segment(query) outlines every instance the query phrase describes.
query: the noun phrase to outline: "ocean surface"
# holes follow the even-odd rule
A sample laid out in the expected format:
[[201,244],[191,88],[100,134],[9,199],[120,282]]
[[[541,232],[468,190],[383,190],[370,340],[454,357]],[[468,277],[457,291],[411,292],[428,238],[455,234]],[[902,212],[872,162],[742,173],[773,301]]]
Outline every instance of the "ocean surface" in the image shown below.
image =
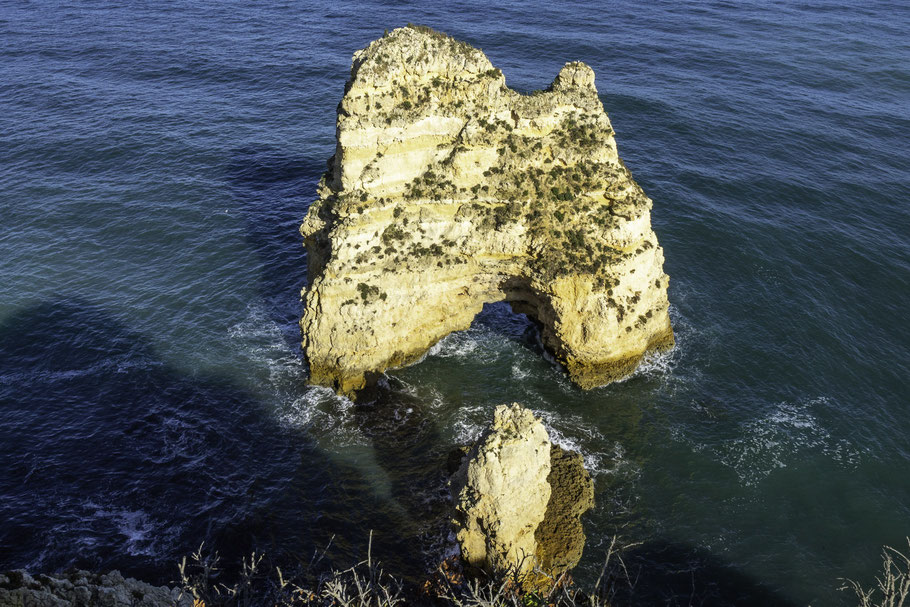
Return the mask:
[[[635,605],[852,605],[838,578],[873,583],[883,543],[906,548],[910,527],[910,11],[905,2],[433,2],[60,2],[0,0],[0,569],[113,568],[163,584],[176,578],[176,562],[203,542],[229,560],[256,548],[280,563],[307,560],[333,538],[326,558],[343,567],[364,556],[371,529],[373,554],[398,574],[415,580],[453,549],[446,525],[445,459],[450,449],[475,437],[497,404],[520,401],[542,415],[557,442],[581,450],[595,476],[597,507],[585,519],[589,542],[576,578],[594,580],[614,534],[620,538],[637,583],[628,600]],[[624,160],[654,202],[653,224],[665,253],[677,347],[650,360],[629,380],[584,393],[542,356],[533,325],[501,304],[486,307],[469,330],[446,337],[417,365],[391,373],[378,401],[357,405],[306,383],[297,322],[308,262],[297,231],[333,147],[335,114],[355,50],[408,21],[428,25],[479,46],[518,91],[545,88],[567,60],[591,64]]]

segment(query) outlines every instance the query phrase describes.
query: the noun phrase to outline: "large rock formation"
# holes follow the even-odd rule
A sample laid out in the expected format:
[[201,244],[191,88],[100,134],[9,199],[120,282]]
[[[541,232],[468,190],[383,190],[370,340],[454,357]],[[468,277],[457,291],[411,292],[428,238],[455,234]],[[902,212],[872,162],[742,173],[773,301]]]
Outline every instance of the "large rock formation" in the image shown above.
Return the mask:
[[395,30],[356,53],[337,119],[337,148],[301,229],[308,250],[309,278],[301,327],[311,381],[350,395],[366,385],[368,377],[417,361],[432,345],[452,331],[467,329],[484,304],[503,300],[540,323],[542,341],[578,385],[588,389],[628,375],[647,351],[673,345],[662,251],[650,226],[651,203],[618,157],[612,128],[595,89],[593,72],[585,63],[566,63],[548,89],[524,95],[507,88],[504,77],[479,50],[426,28],[411,26]]
[[565,451],[551,443],[545,427],[531,412],[516,404],[498,407],[492,424],[468,452],[450,483],[455,505],[454,523],[463,561],[470,568],[486,571],[517,569],[523,576],[536,569],[554,577],[575,566],[581,557],[584,539],[580,516],[593,506],[593,482],[584,468],[580,454]]

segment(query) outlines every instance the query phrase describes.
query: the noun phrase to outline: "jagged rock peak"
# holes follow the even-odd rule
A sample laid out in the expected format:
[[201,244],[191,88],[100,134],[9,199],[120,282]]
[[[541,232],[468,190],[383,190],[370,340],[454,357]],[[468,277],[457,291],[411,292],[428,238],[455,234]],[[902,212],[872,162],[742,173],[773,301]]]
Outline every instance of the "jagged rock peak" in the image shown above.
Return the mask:
[[374,87],[395,86],[398,79],[419,80],[429,80],[437,76],[446,76],[461,71],[462,76],[472,74],[479,77],[494,68],[482,52],[468,44],[426,27],[410,25],[395,30],[372,42],[366,48],[354,53],[349,87],[353,88],[359,86]]
[[593,71],[589,66],[582,62],[572,62],[565,64],[550,87],[554,90],[563,90],[582,89],[596,94],[595,79],[595,75]]
[[394,30],[355,54],[338,115],[336,151],[301,228],[307,248],[309,278],[301,327],[311,381],[351,396],[383,371],[418,361],[432,345],[453,331],[466,329],[484,304],[505,300],[541,324],[541,340],[577,384],[587,389],[627,376],[647,352],[672,346],[662,251],[650,226],[651,203],[619,158],[611,125],[598,96],[591,67],[579,62],[566,63],[547,90],[521,94],[506,87],[505,78],[478,49],[427,28],[410,26]]

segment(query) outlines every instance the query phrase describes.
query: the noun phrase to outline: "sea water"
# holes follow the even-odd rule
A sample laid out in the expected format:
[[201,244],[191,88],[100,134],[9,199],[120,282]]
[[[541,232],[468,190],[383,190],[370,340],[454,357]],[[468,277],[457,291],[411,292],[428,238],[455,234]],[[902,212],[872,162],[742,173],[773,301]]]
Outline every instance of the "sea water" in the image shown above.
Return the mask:
[[[906,308],[910,290],[910,11],[905,3],[679,2],[614,3],[174,2],[2,2],[0,17],[0,569],[116,568],[161,584],[175,579],[177,560],[204,542],[230,559],[260,549],[278,562],[306,560],[331,541],[328,558],[345,567],[363,556],[372,529],[374,554],[399,575],[415,580],[451,551],[444,469],[448,450],[475,437],[498,404],[519,401],[542,415],[556,442],[581,451],[595,479],[597,507],[584,518],[589,540],[576,578],[593,582],[613,537],[630,546],[624,558],[637,580],[633,604],[778,605],[850,605],[850,596],[835,590],[844,576],[871,584],[883,543],[901,547],[910,533],[910,326]],[[653,226],[665,251],[676,349],[648,359],[630,379],[583,393],[543,353],[534,326],[502,305],[487,306],[469,330],[442,339],[419,365],[389,373],[380,400],[358,405],[306,384],[297,326],[307,261],[297,230],[334,146],[335,113],[355,50],[408,21],[428,25],[479,46],[518,91],[546,88],[566,60],[591,64],[624,160],[653,202]]]

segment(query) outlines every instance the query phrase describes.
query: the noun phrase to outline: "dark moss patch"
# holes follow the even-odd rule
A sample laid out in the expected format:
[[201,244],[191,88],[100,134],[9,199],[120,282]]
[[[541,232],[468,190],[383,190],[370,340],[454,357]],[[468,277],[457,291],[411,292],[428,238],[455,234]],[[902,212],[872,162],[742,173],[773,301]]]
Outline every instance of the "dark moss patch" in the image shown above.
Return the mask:
[[551,489],[551,493],[544,519],[535,531],[535,538],[538,544],[537,556],[538,564],[542,570],[552,575],[557,575],[574,567],[580,561],[585,541],[585,536],[580,517],[594,506],[594,491],[593,482],[584,466],[583,459],[579,453],[565,450],[554,444],[551,448],[551,469],[547,479]]

